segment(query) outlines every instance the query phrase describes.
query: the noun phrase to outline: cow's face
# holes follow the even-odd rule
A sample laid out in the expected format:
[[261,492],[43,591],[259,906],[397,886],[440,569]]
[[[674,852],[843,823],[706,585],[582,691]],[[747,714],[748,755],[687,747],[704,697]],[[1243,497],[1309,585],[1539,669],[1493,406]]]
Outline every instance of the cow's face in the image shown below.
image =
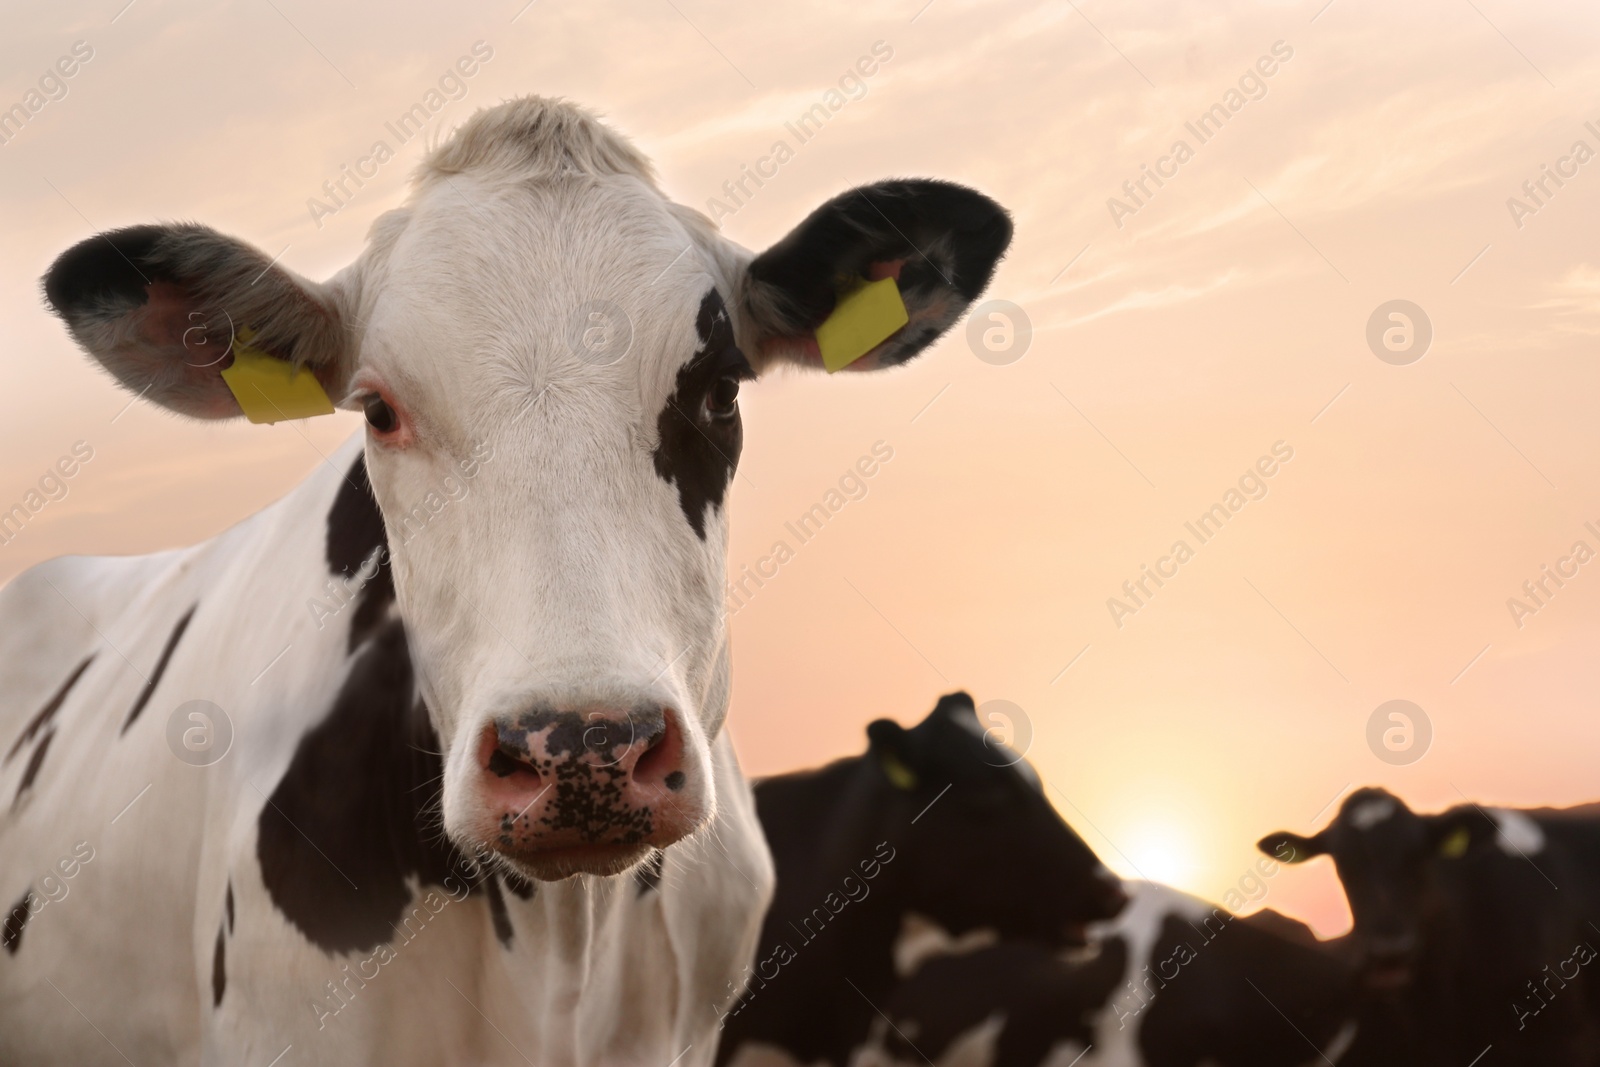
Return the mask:
[[256,249],[199,226],[140,227],[96,236],[62,255],[46,278],[47,297],[80,342],[126,386],[184,414],[213,419],[241,413],[219,371],[232,363],[236,332],[248,327],[250,346],[309,368],[340,406],[365,413],[369,479],[387,531],[392,575],[421,689],[444,748],[443,823],[460,846],[492,849],[537,878],[617,873],[700,827],[715,809],[710,749],[726,714],[730,682],[725,617],[726,498],[740,457],[740,386],[776,363],[817,364],[816,332],[851,279],[897,277],[910,321],[854,365],[866,371],[907,361],[945,330],[985,286],[1011,235],[1005,212],[984,196],[941,182],[887,182],[850,191],[818,209],[784,240],[757,258],[723,240],[704,217],[666,201],[637,152],[581,110],[529,97],[479,113],[427,159],[408,204],[380,219],[361,258],[325,285],[299,279]]
[[909,910],[926,916],[953,935],[990,927],[1001,937],[1034,940],[1057,946],[1083,945],[1088,925],[1115,916],[1128,901],[1119,881],[1050,804],[1034,769],[980,724],[969,696],[959,693],[945,697],[923,722],[908,730],[885,718],[869,725],[870,759],[879,768],[888,842],[896,848]]
[[1352,942],[1368,985],[1378,990],[1396,990],[1411,984],[1423,945],[1425,928],[1442,904],[1437,883],[1442,863],[1463,856],[1475,843],[1486,821],[1472,811],[1453,810],[1439,815],[1419,815],[1386,790],[1371,788],[1357,790],[1344,802],[1335,821],[1311,838],[1283,830],[1258,841],[1259,850],[1285,863],[1299,863],[1320,855],[1331,855],[1353,916]]

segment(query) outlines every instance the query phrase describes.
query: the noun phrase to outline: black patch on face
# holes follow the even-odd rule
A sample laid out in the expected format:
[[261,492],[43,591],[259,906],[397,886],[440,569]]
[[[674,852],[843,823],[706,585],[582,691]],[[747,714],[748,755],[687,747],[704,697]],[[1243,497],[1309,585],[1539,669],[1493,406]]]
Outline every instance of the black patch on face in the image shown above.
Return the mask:
[[26,766],[13,801],[20,800],[23,793],[31,787],[40,770],[48,748],[55,735],[55,729],[49,729],[45,734],[34,749]]
[[225,908],[228,932],[231,934],[234,929],[235,910],[234,909],[234,897],[230,880],[227,886],[225,897]]
[[226,986],[224,929],[219,925],[213,958],[212,979],[213,1004],[214,1008],[219,1007],[222,1001]]
[[326,560],[333,576],[351,580],[372,557],[374,552],[380,552],[377,570],[361,587],[351,621],[348,650],[353,652],[379,625],[395,595],[383,518],[372,493],[364,455],[358,455],[340,486],[328,515],[326,539]]
[[438,824],[442,774],[441,746],[425,707],[414,696],[414,676],[401,621],[385,621],[357,656],[325,719],[305,736],[259,817],[257,855],[264,883],[276,908],[310,941],[329,953],[365,952],[389,941],[412,898],[406,879],[444,887],[448,876],[478,892],[483,872],[446,842]]
[[657,889],[660,883],[664,861],[664,851],[657,850],[642,864],[634,869],[634,878],[637,889],[637,895],[642,896],[649,892]]
[[185,631],[198,605],[196,603],[177,622],[145,686],[140,693],[125,720],[120,732],[124,735],[144,709],[159,684],[170,659]]
[[24,744],[28,743],[34,736],[51,723],[64,702],[69,692],[86,670],[95,657],[91,654],[82,661],[45,705],[27,724],[6,755],[4,763],[9,763],[17,754]]
[[502,947],[510,948],[514,934],[505,902],[498,880],[491,875],[483,883],[486,890],[494,931]]
[[736,406],[730,417],[716,418],[707,411],[707,398],[719,381],[727,377],[739,381],[752,379],[755,373],[734,340],[731,321],[720,294],[714,288],[703,297],[697,320],[698,346],[692,358],[678,371],[674,388],[657,418],[658,443],[652,457],[657,476],[677,487],[681,508],[698,537],[704,541],[706,508],[721,506],[742,449],[742,426]]
[[0,932],[0,946],[13,956],[19,949],[23,931],[32,914],[30,905],[33,898],[32,890],[28,889],[8,913]]

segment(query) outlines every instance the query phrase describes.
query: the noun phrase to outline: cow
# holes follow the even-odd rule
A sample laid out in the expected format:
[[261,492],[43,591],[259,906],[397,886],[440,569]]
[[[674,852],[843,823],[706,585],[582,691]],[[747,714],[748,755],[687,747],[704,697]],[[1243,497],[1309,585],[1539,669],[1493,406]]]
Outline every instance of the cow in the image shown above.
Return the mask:
[[1012,233],[1007,212],[979,192],[937,180],[896,180],[861,186],[827,201],[759,256],[723,238],[705,216],[667,200],[642,154],[587,111],[562,101],[527,96],[480,111],[425,156],[404,205],[377,218],[359,258],[327,282],[307,281],[250,245],[197,224],[142,225],[95,235],[60,255],[42,281],[46,300],[87,354],[129,390],[179,415],[212,420],[281,404],[273,392],[235,393],[228,371],[277,367],[274,390],[315,386],[366,425],[282,500],[206,542],[142,557],[60,558],[25,571],[0,592],[0,803],[0,907],[8,907],[0,951],[0,1062],[235,1064],[711,1064],[721,1009],[749,962],[772,885],[772,864],[725,728],[731,680],[726,610],[727,495],[741,449],[740,385],[780,366],[818,367],[820,329],[855,285],[895,278],[905,320],[851,364],[853,372],[897,367],[929,347],[986,287]]
[[859,1067],[1069,1067],[1296,1067],[1344,1063],[1358,1031],[1353,970],[1336,952],[1317,945],[1308,928],[1269,909],[1242,918],[1168,886],[1130,881],[1131,904],[1115,920],[1095,927],[1089,952],[1065,955],[1034,942],[1008,942],[932,956],[894,990],[867,1046],[855,1060]]
[[1283,830],[1263,837],[1257,846],[1282,862],[1299,863],[1330,855],[1354,917],[1350,939],[1373,1015],[1383,1017],[1388,1058],[1418,1064],[1508,1064],[1578,1067],[1600,1063],[1600,969],[1592,968],[1600,940],[1600,805],[1565,810],[1485,808],[1467,802],[1436,814],[1416,814],[1397,796],[1381,788],[1360,788],[1346,798],[1332,823],[1311,837]]
[[755,786],[756,810],[774,855],[777,890],[765,920],[747,990],[726,1012],[719,1064],[747,1067],[778,1062],[846,1067],[903,969],[919,955],[929,930],[973,944],[999,937],[1028,938],[1060,948],[1084,944],[1088,925],[1116,914],[1127,901],[1119,881],[1049,804],[1034,770],[979,719],[970,695],[958,691],[942,698],[922,722],[908,729],[887,718],[869,724],[867,752],[809,771],[766,779]]

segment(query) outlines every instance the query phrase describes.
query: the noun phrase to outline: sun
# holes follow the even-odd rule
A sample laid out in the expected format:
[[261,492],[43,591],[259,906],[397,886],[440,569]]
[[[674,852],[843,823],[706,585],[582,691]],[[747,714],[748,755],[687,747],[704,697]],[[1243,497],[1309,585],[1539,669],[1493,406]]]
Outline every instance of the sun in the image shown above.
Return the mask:
[[1124,877],[1142,878],[1182,889],[1190,889],[1200,870],[1193,836],[1169,822],[1150,821],[1134,825],[1116,844],[1123,862],[1110,864]]

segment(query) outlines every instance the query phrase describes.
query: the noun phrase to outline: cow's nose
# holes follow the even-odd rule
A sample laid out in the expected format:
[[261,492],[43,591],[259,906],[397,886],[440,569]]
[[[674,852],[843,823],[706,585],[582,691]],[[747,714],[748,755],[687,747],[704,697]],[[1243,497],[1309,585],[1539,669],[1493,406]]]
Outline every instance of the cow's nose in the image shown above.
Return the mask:
[[493,844],[515,859],[569,852],[584,860],[573,869],[592,869],[595,855],[609,852],[627,854],[679,838],[677,800],[687,784],[684,740],[674,711],[653,707],[628,711],[539,709],[489,722],[480,735],[477,754],[485,799],[499,828]]

